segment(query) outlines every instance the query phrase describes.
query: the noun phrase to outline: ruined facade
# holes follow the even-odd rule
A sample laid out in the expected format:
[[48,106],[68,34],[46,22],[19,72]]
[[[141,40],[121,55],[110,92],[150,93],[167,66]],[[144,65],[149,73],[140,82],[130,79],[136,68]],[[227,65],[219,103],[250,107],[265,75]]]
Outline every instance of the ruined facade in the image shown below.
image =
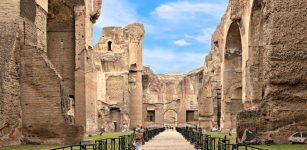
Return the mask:
[[[307,110],[306,103],[307,99],[306,84],[307,79],[306,70],[307,65],[306,58],[306,43],[307,39],[305,26],[306,22],[306,2],[298,0],[281,0],[277,1],[263,0],[230,0],[227,10],[215,32],[212,39],[212,48],[210,54],[206,58],[206,63],[204,67],[204,85],[202,88],[209,92],[200,96],[199,100],[200,110],[212,110],[212,106],[207,104],[215,101],[213,97],[208,95],[213,94],[215,89],[221,90],[220,115],[220,119],[219,123],[222,130],[231,130],[236,129],[239,137],[242,136],[244,129],[248,128],[257,134],[260,138],[265,139],[273,138],[274,142],[281,143],[287,142],[287,137],[294,132],[307,130]],[[204,123],[209,127],[211,124]]]
[[99,126],[104,126],[109,131],[118,131],[123,128],[134,127],[143,123],[142,112],[142,72],[143,68],[142,61],[142,45],[144,33],[144,28],[142,24],[134,23],[124,28],[120,27],[105,27],[103,30],[103,34],[95,48],[95,65],[99,68],[97,85],[98,97],[97,101],[98,103],[97,108],[99,115]]
[[87,123],[85,116],[89,117],[92,112],[83,104],[91,103],[91,98],[97,95],[86,90],[93,88],[90,83],[91,79],[92,63],[88,62],[92,38],[92,25],[99,16],[101,0],[84,1],[66,0],[68,1],[54,0],[1,0],[0,5],[1,54],[0,59],[1,70],[0,77],[0,146],[13,145],[24,143],[63,144],[76,143],[80,141],[83,137],[84,132],[92,129],[85,128]]
[[203,74],[203,70],[200,68],[186,74],[161,74],[155,75],[149,67],[144,67],[143,78],[143,99],[144,107],[143,111],[144,121],[145,126],[152,127],[156,127],[171,126],[176,127],[193,126],[198,126],[198,107],[197,98],[198,92],[202,82]]

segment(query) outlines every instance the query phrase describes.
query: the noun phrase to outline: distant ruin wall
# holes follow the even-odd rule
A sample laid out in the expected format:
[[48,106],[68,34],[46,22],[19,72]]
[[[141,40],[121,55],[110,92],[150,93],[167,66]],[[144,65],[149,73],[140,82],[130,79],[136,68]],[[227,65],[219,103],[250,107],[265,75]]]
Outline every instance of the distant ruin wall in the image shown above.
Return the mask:
[[[144,67],[143,72],[143,107],[144,121],[145,125],[151,127],[174,126],[178,126],[182,127],[187,126],[194,126],[199,125],[198,120],[198,114],[199,106],[197,100],[197,95],[199,91],[202,81],[203,74],[202,73],[202,68],[194,70],[186,74],[154,74],[149,67]],[[150,120],[150,116],[147,114],[154,112],[154,120]],[[193,112],[188,118],[187,111]]]

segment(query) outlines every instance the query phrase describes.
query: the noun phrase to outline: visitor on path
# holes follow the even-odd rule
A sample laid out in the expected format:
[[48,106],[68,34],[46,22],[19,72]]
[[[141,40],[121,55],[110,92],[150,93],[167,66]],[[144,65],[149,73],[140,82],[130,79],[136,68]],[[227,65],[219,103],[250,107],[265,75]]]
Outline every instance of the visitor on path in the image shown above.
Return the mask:
[[144,125],[140,125],[140,132],[144,133],[145,131],[144,127],[142,126]]
[[128,127],[127,124],[123,124],[122,131],[123,132],[127,132],[128,131]]
[[105,131],[104,126],[102,124],[100,130],[100,135],[102,135]]
[[144,145],[145,144],[143,136],[143,132],[141,132],[140,128],[136,128],[133,139],[133,144],[136,148],[136,150],[141,150],[142,145]]

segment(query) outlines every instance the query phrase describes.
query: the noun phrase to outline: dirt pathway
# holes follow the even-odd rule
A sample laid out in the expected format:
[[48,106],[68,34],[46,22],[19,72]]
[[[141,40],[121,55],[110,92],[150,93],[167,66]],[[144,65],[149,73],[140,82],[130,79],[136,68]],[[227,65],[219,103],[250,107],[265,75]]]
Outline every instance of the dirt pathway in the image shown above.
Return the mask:
[[194,146],[184,139],[182,135],[174,130],[167,130],[161,133],[151,140],[144,145],[142,146],[142,150],[195,150]]

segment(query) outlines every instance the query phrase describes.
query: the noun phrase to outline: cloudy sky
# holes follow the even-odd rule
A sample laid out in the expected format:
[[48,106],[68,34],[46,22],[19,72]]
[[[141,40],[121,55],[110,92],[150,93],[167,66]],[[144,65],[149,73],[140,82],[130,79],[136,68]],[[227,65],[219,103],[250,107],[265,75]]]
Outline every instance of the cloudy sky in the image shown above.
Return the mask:
[[102,27],[109,26],[125,26],[130,23],[137,22],[143,23],[145,27],[145,36],[143,50],[143,60],[144,65],[149,65],[155,73],[186,72],[190,71],[203,65],[204,61],[204,58],[210,49],[210,38],[225,11],[228,0],[103,0],[102,14],[94,26],[94,36],[93,43],[96,44],[101,36]]

